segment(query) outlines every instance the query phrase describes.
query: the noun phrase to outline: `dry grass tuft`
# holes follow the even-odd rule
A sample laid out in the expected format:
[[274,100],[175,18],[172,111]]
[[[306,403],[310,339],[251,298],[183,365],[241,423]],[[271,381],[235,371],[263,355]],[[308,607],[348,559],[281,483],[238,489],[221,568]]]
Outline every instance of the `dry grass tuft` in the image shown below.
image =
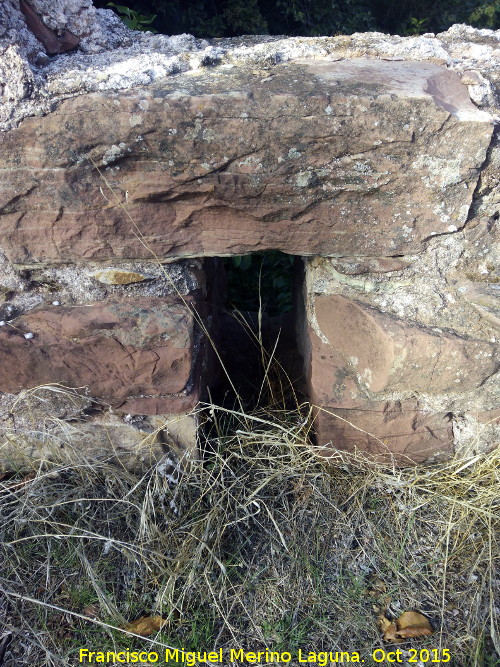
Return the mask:
[[[498,549],[500,451],[435,466],[396,470],[372,465],[359,456],[341,454],[329,464],[313,456],[307,444],[309,421],[303,410],[280,410],[279,405],[249,414],[206,405],[207,431],[204,456],[175,484],[164,476],[160,464],[140,476],[108,463],[45,464],[30,476],[17,475],[0,481],[1,585],[0,611],[5,631],[13,634],[5,665],[77,665],[79,647],[107,650],[147,648],[150,642],[196,650],[237,647],[283,651],[358,651],[369,666],[373,649],[383,647],[376,623],[377,610],[386,610],[390,619],[409,609],[419,610],[431,620],[435,634],[398,647],[448,648],[455,666],[496,666],[494,647],[499,648]],[[159,615],[168,621],[156,637],[138,640],[115,628],[144,615]]]

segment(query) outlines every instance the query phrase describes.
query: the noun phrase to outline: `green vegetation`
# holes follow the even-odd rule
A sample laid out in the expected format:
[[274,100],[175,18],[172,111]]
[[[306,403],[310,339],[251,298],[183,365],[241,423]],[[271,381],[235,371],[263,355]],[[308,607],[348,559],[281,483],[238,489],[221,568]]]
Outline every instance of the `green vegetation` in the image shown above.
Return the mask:
[[264,310],[270,317],[291,311],[292,307],[292,273],[294,257],[277,251],[230,257],[224,261],[228,287],[227,306],[242,311],[255,311]]
[[[396,3],[390,0],[135,0],[128,3],[128,7],[114,5],[129,27],[136,29],[148,29],[151,24],[160,32],[167,34],[191,33],[199,37],[224,37],[246,34],[301,35],[307,36],[349,34],[353,32],[372,30],[395,34],[408,35],[443,31],[454,23],[466,23],[477,27],[496,29],[500,28],[500,0],[423,0],[417,3],[412,0],[402,0]],[[105,7],[111,4],[104,0],[95,2],[96,6]]]
[[127,27],[133,30],[138,30],[156,32],[151,26],[157,15],[144,15],[140,14],[135,10],[123,5],[117,5],[110,1],[105,7],[110,7],[115,9]]

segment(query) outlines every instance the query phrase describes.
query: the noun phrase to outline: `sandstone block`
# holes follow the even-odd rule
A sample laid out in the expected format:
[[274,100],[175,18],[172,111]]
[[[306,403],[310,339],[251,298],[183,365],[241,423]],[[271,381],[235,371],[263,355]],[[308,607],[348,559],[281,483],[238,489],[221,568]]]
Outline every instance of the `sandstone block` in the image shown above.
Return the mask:
[[[318,295],[314,301],[314,310],[318,329],[314,336],[313,368],[315,395],[319,397],[337,396],[339,400],[351,403],[361,396],[374,395],[381,392],[418,392],[435,394],[473,389],[479,386],[494,373],[498,365],[498,345],[478,340],[471,340],[439,330],[434,330],[402,321],[339,295]],[[346,389],[349,377],[356,392]]]
[[321,294],[310,298],[309,324],[302,332],[302,347],[308,369],[309,394],[313,404],[319,407],[315,421],[319,445],[351,450],[359,449],[379,458],[393,456],[401,463],[417,462],[453,452],[453,425],[451,417],[455,399],[475,392],[493,377],[498,366],[498,346],[493,343],[471,339],[401,321],[374,308],[337,294]]
[[[118,300],[73,307],[45,306],[31,310],[0,329],[0,392],[15,393],[23,389],[54,383],[86,389],[91,397],[128,411],[127,402],[133,402],[138,413],[164,413],[189,410],[198,399],[193,379],[194,369],[199,358],[199,342],[195,340],[193,315],[190,309],[191,298],[187,297],[184,302],[173,297],[161,298]],[[155,403],[153,408],[148,403],[152,396]]]
[[400,465],[410,465],[430,460],[438,460],[447,458],[453,454],[453,433],[451,419],[449,413],[430,413],[422,410],[417,401],[412,399],[400,401],[370,401],[360,402],[356,408],[347,409],[326,405],[316,413],[315,421],[319,450],[322,455],[331,455],[335,450],[356,451],[366,454],[378,462],[387,462],[394,461]]
[[172,257],[240,254],[265,248],[306,255],[357,254],[372,258],[419,252],[426,239],[464,225],[492,132],[491,116],[474,107],[458,75],[432,63],[357,60],[336,62],[318,60],[277,65],[263,83],[248,66],[207,74],[203,70],[120,93],[96,93],[65,100],[45,117],[27,118],[4,136],[0,148],[0,224],[2,250],[12,263],[125,258]]

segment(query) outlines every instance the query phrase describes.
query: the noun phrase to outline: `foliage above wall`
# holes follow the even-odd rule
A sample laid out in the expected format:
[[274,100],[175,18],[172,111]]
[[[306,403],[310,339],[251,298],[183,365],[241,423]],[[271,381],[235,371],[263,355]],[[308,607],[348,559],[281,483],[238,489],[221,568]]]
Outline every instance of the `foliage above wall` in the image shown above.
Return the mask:
[[262,308],[268,315],[273,316],[288,312],[292,309],[292,269],[294,261],[294,256],[275,251],[271,251],[228,258],[224,261],[228,286],[227,301],[229,307],[244,311],[257,311]]
[[[408,35],[443,31],[454,23],[465,23],[481,28],[500,29],[500,0],[401,0],[397,3],[392,0],[128,0],[126,4],[132,15],[142,17],[136,29],[149,29],[148,17],[156,31],[167,34],[176,34],[187,32],[199,37],[225,37],[246,34],[301,35],[308,36],[343,34],[372,30],[395,34]],[[107,0],[97,0],[93,3],[98,7],[108,7]],[[125,12],[120,12],[124,19],[130,21],[130,16]]]

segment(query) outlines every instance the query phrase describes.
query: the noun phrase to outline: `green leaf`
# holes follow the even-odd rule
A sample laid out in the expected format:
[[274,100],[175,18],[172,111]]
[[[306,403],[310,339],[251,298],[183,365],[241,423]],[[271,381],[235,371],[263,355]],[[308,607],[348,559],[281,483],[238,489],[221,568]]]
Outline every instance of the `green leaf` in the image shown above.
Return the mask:
[[137,11],[126,6],[118,5],[110,1],[106,6],[115,8],[124,24],[130,29],[135,30],[144,30],[148,29],[152,32],[156,32],[155,30],[145,27],[150,25],[155,19],[157,15],[143,15],[138,13]]
[[117,5],[113,2],[109,2],[106,6],[115,7],[119,13],[124,14],[130,17],[133,10],[125,6]]
[[130,18],[125,17],[121,17],[121,19],[126,26],[130,29],[132,30],[136,30],[137,29],[137,25],[135,20]]
[[139,23],[142,25],[149,25],[156,19],[157,15],[158,14],[156,14],[148,16],[144,15],[140,15],[139,18]]
[[252,256],[250,255],[243,255],[241,259],[240,266],[239,268],[244,271],[248,270],[252,264]]

